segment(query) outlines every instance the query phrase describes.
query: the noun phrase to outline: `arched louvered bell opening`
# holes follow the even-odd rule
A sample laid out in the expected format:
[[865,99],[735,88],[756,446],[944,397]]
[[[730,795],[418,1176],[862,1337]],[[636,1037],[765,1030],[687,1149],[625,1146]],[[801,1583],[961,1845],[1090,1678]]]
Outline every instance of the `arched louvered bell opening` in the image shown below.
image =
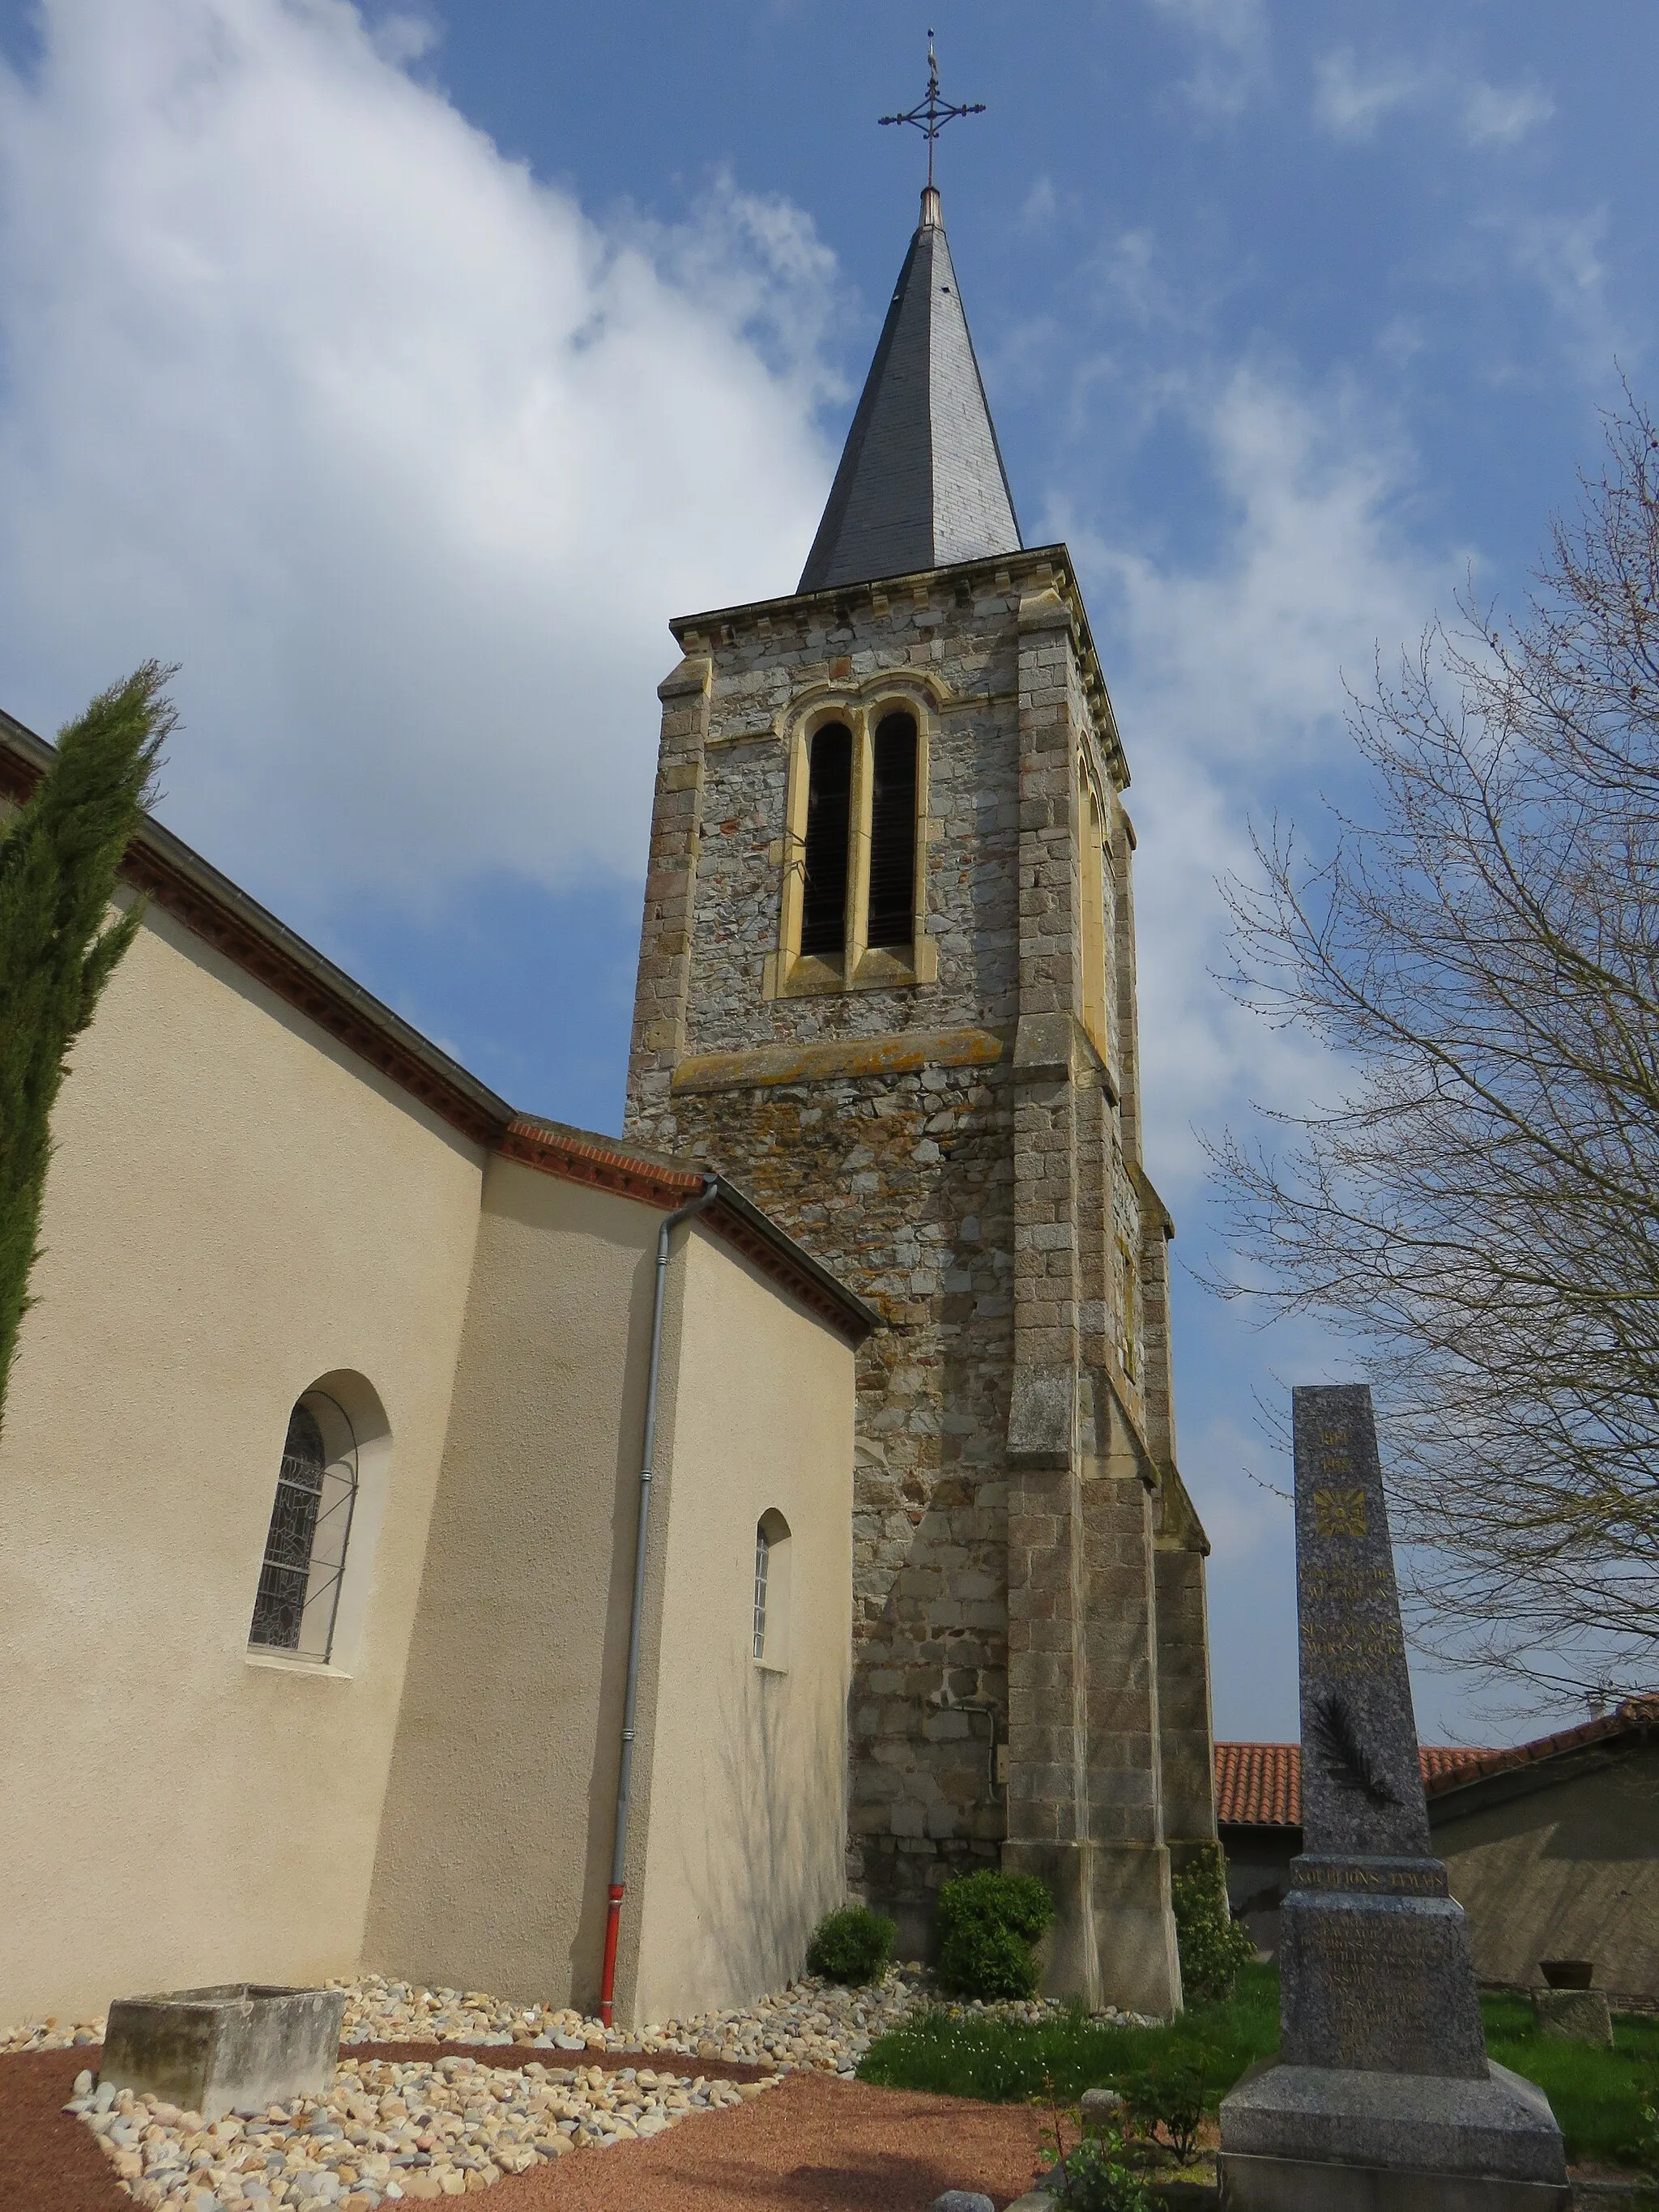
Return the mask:
[[913,942],[914,923],[917,773],[917,725],[912,714],[897,711],[882,718],[874,737],[867,943],[875,947],[903,947]]
[[800,947],[802,954],[836,954],[844,951],[852,764],[852,732],[843,725],[833,722],[815,731],[811,740]]

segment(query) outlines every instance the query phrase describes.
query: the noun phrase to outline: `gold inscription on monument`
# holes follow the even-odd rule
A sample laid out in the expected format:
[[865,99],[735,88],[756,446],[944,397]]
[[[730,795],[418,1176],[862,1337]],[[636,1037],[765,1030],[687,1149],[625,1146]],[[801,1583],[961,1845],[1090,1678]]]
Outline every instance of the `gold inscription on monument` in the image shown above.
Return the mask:
[[1340,1488],[1316,1488],[1313,1493],[1316,1532],[1321,1538],[1364,1539],[1366,1534],[1365,1493],[1360,1486]]
[[1310,1605],[1330,1605],[1346,1612],[1358,1609],[1367,1605],[1391,1606],[1394,1594],[1392,1581],[1387,1566],[1376,1564],[1368,1565],[1339,1564],[1306,1566],[1302,1575],[1302,1590]]

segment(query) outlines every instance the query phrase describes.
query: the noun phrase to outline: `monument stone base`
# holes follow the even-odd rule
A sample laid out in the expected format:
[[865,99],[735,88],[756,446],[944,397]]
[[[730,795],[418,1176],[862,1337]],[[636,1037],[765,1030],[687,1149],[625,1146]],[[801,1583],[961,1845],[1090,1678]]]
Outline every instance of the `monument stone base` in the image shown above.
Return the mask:
[[1543,2092],[1495,2063],[1486,2080],[1290,2065],[1268,2061],[1248,2072],[1224,2101],[1218,2173],[1227,2212],[1565,2212],[1570,2200],[1561,2136]]

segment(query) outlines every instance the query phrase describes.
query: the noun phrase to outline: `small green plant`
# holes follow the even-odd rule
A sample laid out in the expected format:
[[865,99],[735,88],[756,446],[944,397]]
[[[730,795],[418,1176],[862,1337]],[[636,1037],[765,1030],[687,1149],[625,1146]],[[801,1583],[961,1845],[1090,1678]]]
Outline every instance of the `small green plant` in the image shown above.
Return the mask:
[[1172,1908],[1176,1923],[1184,1999],[1188,2005],[1224,2004],[1231,1999],[1241,1969],[1256,1960],[1256,1945],[1247,1929],[1231,1919],[1225,1886],[1224,1862],[1219,1845],[1206,1850],[1172,1885]]
[[807,1971],[827,1980],[849,1985],[861,1985],[879,1978],[890,1961],[896,1930],[894,1922],[862,1904],[853,1904],[830,1913],[819,1923],[810,1941],[806,1958]]
[[945,1988],[960,1996],[990,2000],[1029,1997],[1036,1993],[1039,1972],[1031,1949],[1054,1918],[1053,1899],[1045,1884],[1036,1876],[1009,1875],[988,1869],[948,1881],[939,1893],[936,1923],[938,1938],[937,1972]]
[[1640,2095],[1634,2148],[1639,2168],[1648,2180],[1659,2185],[1659,2073],[1649,2077]]
[[1198,2132],[1205,2114],[1208,2087],[1218,2057],[1214,2051],[1203,2048],[1172,2052],[1154,2061],[1143,2071],[1120,2084],[1127,2108],[1139,2130],[1151,2136],[1161,2130],[1180,2165],[1188,2165],[1195,2154]]
[[1090,2138],[1082,2138],[1068,2153],[1065,2142],[1065,2127],[1051,2075],[1044,2074],[1042,2096],[1048,2114],[1048,2125],[1042,2134],[1042,2164],[1036,2177],[1073,2212],[1152,2212],[1152,2202],[1141,2180],[1122,2160],[1123,2143],[1119,2135],[1110,2130]]

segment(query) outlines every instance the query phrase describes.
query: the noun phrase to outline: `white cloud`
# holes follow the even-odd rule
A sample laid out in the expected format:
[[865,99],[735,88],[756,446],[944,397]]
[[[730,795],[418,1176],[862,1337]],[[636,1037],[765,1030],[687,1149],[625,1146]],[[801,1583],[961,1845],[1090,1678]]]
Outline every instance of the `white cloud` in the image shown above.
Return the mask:
[[811,425],[833,263],[796,210],[719,186],[684,229],[595,225],[567,193],[542,187],[400,64],[426,49],[422,17],[403,11],[370,28],[347,0],[45,0],[42,59],[27,81],[0,70],[0,698],[50,726],[147,653],[180,660],[185,726],[171,747],[167,817],[222,864],[315,916],[340,886],[414,900],[495,868],[550,882],[636,866],[647,820],[657,680],[673,659],[667,615],[789,588],[816,520],[830,465]]
[[1264,0],[1152,0],[1155,9],[1188,33],[1196,48],[1196,67],[1182,88],[1197,107],[1215,113],[1231,116],[1242,111],[1267,78],[1268,65],[1268,26]]
[[1393,514],[1413,468],[1412,456],[1346,393],[1316,398],[1297,392],[1285,378],[1246,364],[1209,387],[1188,390],[1178,404],[1209,461],[1225,524],[1219,544],[1204,562],[1156,561],[1073,526],[1068,533],[1086,577],[1133,778],[1127,800],[1140,837],[1136,890],[1149,1168],[1176,1209],[1192,1202],[1206,1170],[1191,1125],[1216,1129],[1252,1099],[1296,1105],[1331,1088],[1327,1059],[1299,1034],[1270,1030],[1226,997],[1212,977],[1227,965],[1219,875],[1252,872],[1248,824],[1268,791],[1310,817],[1322,781],[1350,773],[1344,681],[1366,684],[1379,647],[1389,659],[1450,596],[1466,559],[1431,560],[1409,542]]
[[1443,115],[1449,107],[1466,141],[1474,147],[1511,145],[1554,113],[1553,101],[1547,93],[1532,87],[1501,88],[1479,79],[1466,83],[1443,66],[1401,59],[1360,64],[1352,46],[1342,46],[1316,61],[1313,110],[1316,120],[1334,137],[1351,143],[1373,140],[1383,118],[1403,109],[1436,106]]
[[1509,226],[1510,258],[1514,269],[1536,283],[1550,303],[1564,346],[1582,376],[1593,386],[1605,386],[1616,359],[1632,366],[1640,347],[1625,330],[1607,294],[1607,269],[1602,255],[1608,220],[1604,208],[1580,216],[1537,216],[1521,218]]
[[1554,114],[1554,102],[1548,94],[1534,88],[1499,88],[1479,80],[1468,90],[1463,106],[1463,128],[1471,143],[1477,145],[1514,143]]
[[1042,229],[1053,223],[1057,210],[1057,198],[1052,179],[1045,174],[1037,178],[1030,186],[1020,208],[1019,222],[1030,229]]
[[1354,143],[1372,138],[1382,117],[1396,108],[1422,100],[1432,88],[1433,78],[1415,65],[1395,63],[1361,68],[1352,46],[1343,46],[1322,58],[1316,64],[1315,118],[1336,137]]

